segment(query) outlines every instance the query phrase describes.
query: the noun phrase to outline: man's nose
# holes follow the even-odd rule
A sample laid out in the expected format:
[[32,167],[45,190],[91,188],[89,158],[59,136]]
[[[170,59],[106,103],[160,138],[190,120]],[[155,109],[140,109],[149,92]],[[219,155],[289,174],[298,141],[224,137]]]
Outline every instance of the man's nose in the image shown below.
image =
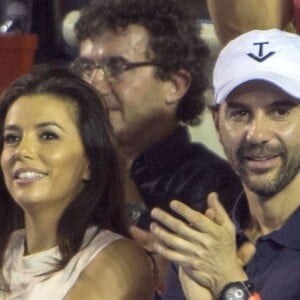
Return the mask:
[[110,83],[103,69],[101,68],[95,68],[92,73],[88,80],[88,82],[96,88],[100,93],[100,94],[104,94],[104,95],[111,91]]
[[268,117],[263,113],[258,113],[260,114],[255,115],[251,121],[248,129],[246,138],[248,142],[255,143],[264,143],[269,141],[272,137],[272,125]]

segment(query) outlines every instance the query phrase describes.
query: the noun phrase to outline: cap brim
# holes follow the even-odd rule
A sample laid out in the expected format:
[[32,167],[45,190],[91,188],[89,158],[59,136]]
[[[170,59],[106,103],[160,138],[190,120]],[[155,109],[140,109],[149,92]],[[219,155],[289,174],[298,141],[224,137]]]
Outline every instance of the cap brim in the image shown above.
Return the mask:
[[226,83],[219,91],[215,96],[215,104],[219,104],[225,101],[229,94],[238,87],[243,84],[250,81],[259,80],[266,81],[276,86],[291,96],[300,100],[300,77],[295,80],[295,76],[290,76],[287,74],[279,74],[274,72],[258,70],[259,71],[250,72],[234,79]]

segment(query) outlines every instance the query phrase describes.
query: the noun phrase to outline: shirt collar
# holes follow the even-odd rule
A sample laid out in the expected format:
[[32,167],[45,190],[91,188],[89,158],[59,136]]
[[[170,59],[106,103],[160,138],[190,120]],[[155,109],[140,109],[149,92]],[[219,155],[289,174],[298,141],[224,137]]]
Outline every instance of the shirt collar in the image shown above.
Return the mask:
[[[280,229],[274,231],[264,236],[260,237],[261,240],[267,240],[269,239],[287,248],[295,249],[300,251],[300,207],[298,207],[287,220]],[[237,235],[237,240],[238,246],[247,239],[242,229],[243,227],[243,223],[248,219],[249,215],[249,211],[248,204],[244,193],[240,196],[239,196],[235,204],[232,214],[232,218],[234,223],[236,227]]]

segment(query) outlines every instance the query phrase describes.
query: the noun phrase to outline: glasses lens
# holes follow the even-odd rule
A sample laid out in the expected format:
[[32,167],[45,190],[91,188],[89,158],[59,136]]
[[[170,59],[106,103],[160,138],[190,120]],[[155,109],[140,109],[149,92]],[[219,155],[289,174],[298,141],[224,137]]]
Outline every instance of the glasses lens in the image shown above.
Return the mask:
[[92,76],[95,69],[101,69],[107,79],[113,80],[121,76],[123,72],[133,68],[144,66],[152,65],[156,64],[152,61],[132,63],[128,62],[125,58],[118,56],[113,56],[105,59],[100,62],[96,63],[96,62],[88,58],[80,57],[74,61],[71,65],[72,69],[80,75],[82,76],[86,76],[89,78]]
[[103,68],[105,73],[108,77],[112,77],[115,78],[121,75],[126,69],[126,67],[128,63],[124,58],[120,57],[111,57],[104,61],[103,64]]
[[79,58],[75,60],[74,61],[71,65],[71,68],[80,75],[85,75],[89,77],[92,75],[93,71],[95,68],[95,64],[92,60],[85,58]]

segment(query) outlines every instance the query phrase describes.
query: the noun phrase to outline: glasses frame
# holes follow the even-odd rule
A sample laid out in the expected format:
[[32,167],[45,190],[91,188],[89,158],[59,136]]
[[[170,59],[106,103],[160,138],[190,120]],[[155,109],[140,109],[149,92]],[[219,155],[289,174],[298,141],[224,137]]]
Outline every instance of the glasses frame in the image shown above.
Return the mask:
[[[82,76],[83,75],[87,77],[89,79],[91,79],[95,73],[96,70],[100,70],[104,77],[108,79],[116,79],[120,76],[125,72],[135,68],[143,67],[148,66],[161,66],[158,62],[154,60],[137,62],[129,62],[124,60],[121,65],[120,70],[115,74],[114,75],[109,66],[109,63],[105,63],[95,62],[92,60],[86,59],[86,61],[92,62],[92,68],[90,72],[84,69],[82,66],[84,64],[83,60],[86,58],[81,57],[77,57],[71,64],[71,68],[76,71]],[[78,65],[81,64],[81,66]]]

